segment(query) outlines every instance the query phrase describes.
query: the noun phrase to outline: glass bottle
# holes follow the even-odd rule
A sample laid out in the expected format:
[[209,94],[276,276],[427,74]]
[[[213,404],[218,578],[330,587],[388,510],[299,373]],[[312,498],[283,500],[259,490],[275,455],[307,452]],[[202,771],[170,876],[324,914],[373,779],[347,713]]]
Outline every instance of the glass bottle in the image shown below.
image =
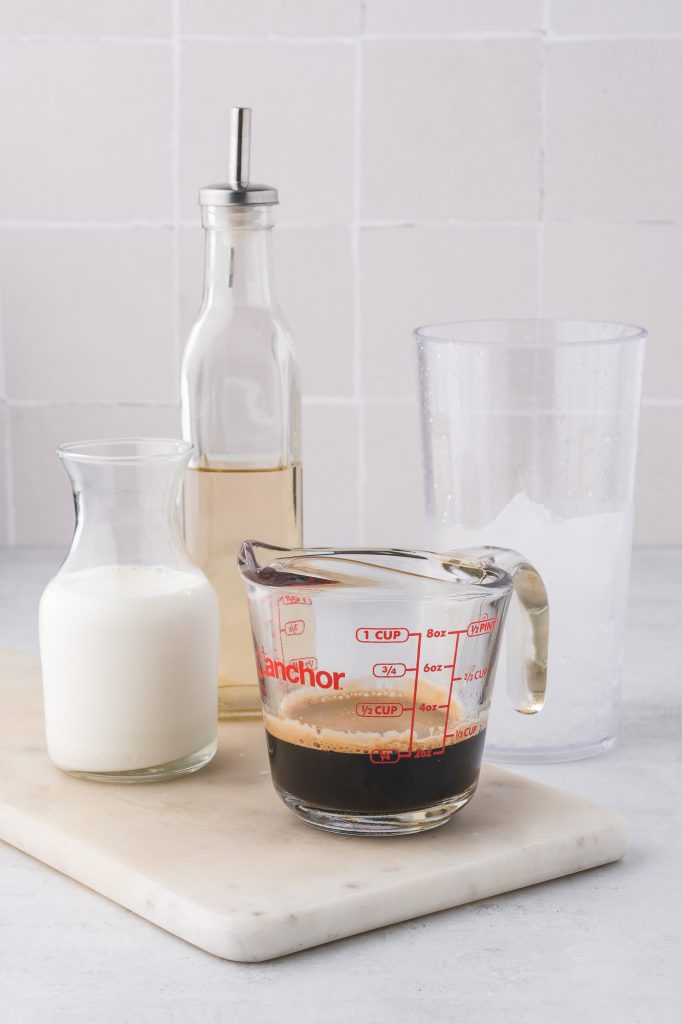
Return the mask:
[[133,438],[68,444],[57,450],[72,485],[77,522],[70,551],[56,576],[49,582],[40,600],[39,621],[47,747],[52,761],[66,772],[100,781],[135,782],[165,779],[197,770],[214,757],[217,734],[215,691],[218,666],[218,610],[216,597],[204,574],[190,562],[180,534],[177,511],[180,483],[189,460],[190,446],[184,441]]
[[293,342],[275,299],[272,260],[273,207],[279,202],[275,188],[249,182],[250,110],[241,107],[232,109],[229,182],[200,189],[200,202],[205,238],[205,275],[202,305],[185,349],[181,382],[183,435],[194,447],[184,489],[184,520],[186,541],[191,554],[210,580],[219,598],[221,635],[218,705],[220,718],[260,716],[260,700],[247,603],[237,566],[238,551],[243,540],[253,537],[279,545],[295,546],[301,543],[300,402],[297,365]]

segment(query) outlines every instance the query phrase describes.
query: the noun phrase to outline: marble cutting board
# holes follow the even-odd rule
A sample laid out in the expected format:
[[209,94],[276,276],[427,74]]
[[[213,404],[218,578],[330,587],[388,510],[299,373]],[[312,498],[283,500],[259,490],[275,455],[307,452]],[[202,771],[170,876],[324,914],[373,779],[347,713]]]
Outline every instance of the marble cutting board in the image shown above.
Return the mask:
[[221,725],[219,754],[211,765],[198,774],[174,782],[132,786],[99,784],[72,779],[51,765],[44,750],[39,664],[34,658],[0,649],[0,838],[183,939],[219,957],[240,961],[261,961],[340,938],[618,860],[627,848],[628,834],[624,820],[613,811],[491,766],[485,766],[477,795],[447,826],[421,835],[387,839],[360,839],[322,833],[299,821],[280,802],[271,787],[261,723]]

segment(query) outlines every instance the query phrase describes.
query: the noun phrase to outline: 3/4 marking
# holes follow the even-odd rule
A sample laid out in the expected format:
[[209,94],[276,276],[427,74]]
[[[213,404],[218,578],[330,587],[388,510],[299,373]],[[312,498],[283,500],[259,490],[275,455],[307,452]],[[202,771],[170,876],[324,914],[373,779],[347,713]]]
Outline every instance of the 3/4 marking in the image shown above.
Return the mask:
[[405,676],[408,670],[404,663],[375,663],[372,670],[375,678],[399,678]]

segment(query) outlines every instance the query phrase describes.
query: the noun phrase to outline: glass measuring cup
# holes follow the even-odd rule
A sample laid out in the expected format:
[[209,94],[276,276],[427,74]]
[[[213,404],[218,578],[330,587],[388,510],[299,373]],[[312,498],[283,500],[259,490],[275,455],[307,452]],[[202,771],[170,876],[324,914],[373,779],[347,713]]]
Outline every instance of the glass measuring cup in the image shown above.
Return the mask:
[[507,688],[513,708],[529,715],[543,708],[546,682],[549,611],[544,583],[534,568],[517,552],[491,547],[443,554],[402,550],[283,549],[248,540],[240,551],[239,566],[247,591],[273,784],[286,805],[309,823],[332,831],[368,835],[394,835],[420,831],[441,825],[470,800],[477,785],[501,636],[512,593],[516,610]]

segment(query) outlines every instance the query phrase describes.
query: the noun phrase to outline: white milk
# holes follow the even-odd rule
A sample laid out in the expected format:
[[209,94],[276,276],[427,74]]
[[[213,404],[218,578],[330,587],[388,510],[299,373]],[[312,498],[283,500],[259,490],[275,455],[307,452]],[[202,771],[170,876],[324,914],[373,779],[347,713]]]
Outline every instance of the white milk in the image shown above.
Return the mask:
[[569,757],[571,751],[598,745],[615,736],[619,705],[625,613],[630,560],[631,516],[627,511],[564,519],[555,518],[546,508],[520,493],[515,496],[490,525],[476,531],[453,526],[447,536],[441,535],[447,547],[457,548],[490,544],[511,548],[524,554],[542,575],[548,590],[550,613],[550,634],[547,695],[544,710],[538,715],[524,716],[511,709],[506,696],[505,643],[499,662],[487,742],[490,750],[541,749],[547,752],[561,750]]
[[48,753],[57,766],[69,771],[120,772],[164,765],[200,751],[216,739],[218,609],[216,597],[205,576],[171,568],[122,565],[57,575],[47,586],[40,603],[40,635]]

